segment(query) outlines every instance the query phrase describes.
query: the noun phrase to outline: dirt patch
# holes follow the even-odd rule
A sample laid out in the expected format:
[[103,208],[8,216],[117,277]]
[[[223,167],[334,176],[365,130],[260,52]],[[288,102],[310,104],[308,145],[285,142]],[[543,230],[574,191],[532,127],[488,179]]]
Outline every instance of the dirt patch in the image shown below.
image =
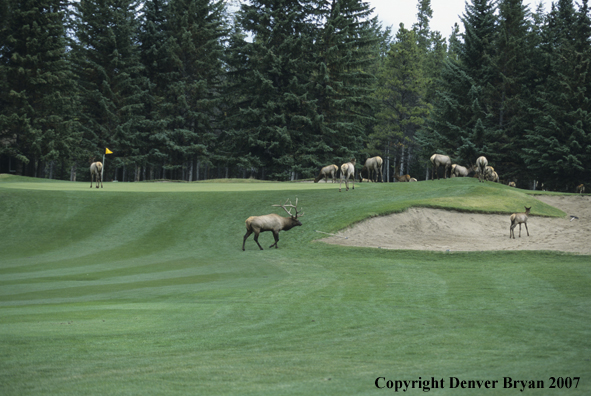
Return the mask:
[[[390,249],[399,249],[445,251],[529,250],[546,250],[585,254],[591,254],[591,196],[538,196],[538,200],[567,212],[567,218],[549,218],[530,216],[528,220],[529,238],[523,225],[520,238],[518,225],[515,231],[516,239],[509,239],[510,215],[500,215],[472,214],[445,210],[421,208],[411,208],[401,213],[366,220],[321,241],[332,244]],[[579,218],[571,221],[571,215]]]

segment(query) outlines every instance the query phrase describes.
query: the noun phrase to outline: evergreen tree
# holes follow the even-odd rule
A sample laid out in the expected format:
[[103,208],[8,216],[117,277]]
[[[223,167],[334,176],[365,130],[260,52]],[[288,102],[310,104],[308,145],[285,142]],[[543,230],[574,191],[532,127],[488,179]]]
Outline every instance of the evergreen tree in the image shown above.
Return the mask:
[[179,168],[188,162],[191,169],[195,159],[208,163],[211,157],[216,139],[219,134],[220,110],[222,99],[224,41],[228,34],[226,26],[224,3],[220,1],[198,0],[170,0],[166,14],[166,33],[168,37],[165,46],[167,64],[161,66],[165,70],[159,71],[158,90],[163,96],[160,108],[164,131],[152,137],[169,156],[169,169]]
[[311,96],[310,76],[313,70],[311,60],[312,46],[312,27],[309,20],[312,14],[311,3],[289,0],[285,1],[271,0],[256,0],[248,4],[243,4],[238,16],[238,23],[252,38],[251,43],[235,35],[232,60],[234,86],[230,89],[237,93],[231,113],[234,129],[233,135],[237,150],[240,154],[240,165],[245,168],[259,168],[261,176],[279,179],[293,178],[297,172],[309,172],[312,161],[309,146],[317,145],[318,138],[314,134],[314,123],[317,117],[315,99]]
[[532,28],[528,18],[528,12],[521,0],[502,0],[499,4],[499,22],[495,42],[497,52],[494,62],[497,72],[490,89],[491,99],[490,117],[493,125],[496,123],[497,134],[496,141],[488,146],[495,152],[496,169],[505,178],[512,179],[524,176],[525,166],[521,153],[524,146],[524,131],[529,125],[530,120],[527,113],[528,101],[536,83],[532,71],[531,60],[535,58],[534,49],[535,42],[530,34]]
[[413,26],[413,30],[415,31],[419,47],[426,49],[425,50],[431,46],[431,38],[430,21],[433,16],[433,11],[431,7],[431,0],[418,0],[417,8],[419,12],[417,14],[417,22]]
[[57,160],[66,161],[78,143],[77,130],[73,127],[76,108],[76,89],[66,49],[67,43],[65,27],[66,11],[66,4],[58,0],[31,1],[3,0],[0,4],[1,15],[0,20],[0,118],[0,153],[19,160],[19,171],[26,175],[44,177],[54,177],[54,165]]
[[375,50],[380,34],[376,29],[376,22],[370,18],[372,11],[367,3],[356,0],[331,0],[320,2],[319,12],[321,17],[318,27],[318,38],[315,42],[316,69],[313,80],[321,123],[316,123],[323,143],[324,157],[331,160],[347,161],[361,150],[374,121],[373,114],[377,104],[372,97],[375,76],[365,71],[380,58]]
[[[387,158],[391,155],[398,156],[391,151],[400,146],[404,152],[404,146],[413,145],[415,133],[422,127],[430,112],[430,105],[424,101],[429,83],[422,68],[424,56],[424,52],[414,30],[408,30],[401,24],[396,37],[396,41],[392,45],[385,64],[378,75],[378,82],[375,95],[381,104],[381,109],[376,115],[378,122],[374,129],[374,133],[370,137],[372,145],[379,149],[383,148],[382,152]],[[402,154],[399,158],[403,158]]]
[[527,145],[524,149],[526,163],[537,179],[542,181],[549,188],[570,191],[574,191],[574,186],[583,181],[588,181],[588,164],[591,159],[591,113],[589,91],[589,69],[590,63],[589,38],[590,24],[586,0],[577,13],[571,0],[559,0],[553,8],[548,17],[542,48],[545,54],[549,71],[548,77],[537,93],[537,101],[530,109],[535,121],[535,126],[529,130],[526,139]]
[[[83,0],[76,5],[78,22],[76,33],[78,40],[76,51],[77,72],[81,89],[81,117],[84,136],[84,147],[87,157],[97,157],[102,154],[105,147],[109,147],[115,154],[111,163],[112,167],[123,167],[122,180],[133,179],[125,172],[132,165],[137,180],[139,165],[144,163],[148,154],[148,150],[144,126],[143,105],[147,83],[140,60],[137,38],[138,31],[137,18],[138,3],[133,0]],[[116,175],[110,172],[108,178]]]
[[493,4],[490,0],[474,0],[466,6],[466,11],[462,19],[465,30],[462,41],[454,51],[458,51],[457,59],[449,58],[442,69],[442,73],[438,84],[440,88],[429,129],[420,136],[421,142],[439,152],[453,156],[456,162],[467,164],[473,163],[478,156],[485,155],[495,161],[495,152],[491,149],[497,139],[497,129],[493,124],[490,112],[493,106],[490,90],[496,75],[493,59],[495,55],[494,38],[496,23]]
[[166,124],[166,115],[163,104],[167,88],[172,81],[172,75],[170,63],[169,49],[171,45],[167,31],[167,17],[166,13],[168,2],[164,0],[147,0],[143,7],[143,17],[139,34],[141,62],[144,68],[144,72],[149,82],[149,88],[144,100],[144,113],[146,118],[144,124],[149,143],[148,156],[143,164],[144,170],[150,165],[153,172],[155,166],[160,166],[167,162],[168,156],[166,148],[157,141],[162,141],[165,134]]

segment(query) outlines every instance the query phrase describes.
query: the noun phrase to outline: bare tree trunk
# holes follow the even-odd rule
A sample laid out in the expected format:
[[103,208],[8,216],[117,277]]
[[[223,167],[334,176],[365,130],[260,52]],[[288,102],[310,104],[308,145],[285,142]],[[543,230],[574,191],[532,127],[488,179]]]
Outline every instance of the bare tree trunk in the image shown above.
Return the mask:
[[135,182],[139,182],[140,180],[140,168],[138,164],[136,164],[135,177]]
[[400,175],[404,175],[405,173],[405,161],[404,163],[405,157],[404,155],[405,147],[403,144],[401,147],[401,160],[400,171]]
[[407,174],[411,173],[410,172],[411,158],[411,152],[412,146],[409,145],[408,149],[408,153],[407,166],[408,167]]
[[71,181],[75,182],[76,180],[77,163],[75,162],[74,162],[71,168],[70,175],[70,181]]
[[389,182],[390,180],[390,158],[388,155],[386,158],[386,178],[385,182]]
[[188,178],[188,181],[191,182],[193,181],[193,159],[191,159],[190,162]]
[[198,159],[196,167],[196,175],[195,180],[200,180],[200,162]]

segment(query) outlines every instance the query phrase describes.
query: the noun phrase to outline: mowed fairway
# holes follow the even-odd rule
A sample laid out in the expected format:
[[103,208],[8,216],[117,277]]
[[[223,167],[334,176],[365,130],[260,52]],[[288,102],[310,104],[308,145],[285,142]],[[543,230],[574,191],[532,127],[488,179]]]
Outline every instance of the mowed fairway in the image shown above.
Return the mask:
[[[89,183],[52,182],[0,176],[0,395],[358,395],[395,394],[393,389],[377,389],[374,381],[444,379],[444,388],[430,391],[438,395],[521,395],[520,389],[503,389],[504,379],[543,381],[545,389],[525,389],[524,394],[557,395],[591,395],[591,256],[541,252],[445,253],[342,247],[314,241],[345,227],[368,217],[419,206],[510,213],[535,203],[533,215],[560,216],[565,214],[518,190],[472,179],[456,179],[417,183],[355,184],[355,190],[339,193],[337,184],[326,183],[106,183],[102,189],[89,188]],[[273,241],[272,233],[261,233],[262,252],[250,236],[244,253],[241,249],[247,216],[284,212],[270,206],[297,197],[304,210],[303,226],[279,234],[279,249],[266,249]],[[495,389],[450,389],[450,376],[461,380],[498,381]],[[550,377],[580,377],[577,388],[552,390]],[[405,394],[423,394],[423,389],[409,389]]]

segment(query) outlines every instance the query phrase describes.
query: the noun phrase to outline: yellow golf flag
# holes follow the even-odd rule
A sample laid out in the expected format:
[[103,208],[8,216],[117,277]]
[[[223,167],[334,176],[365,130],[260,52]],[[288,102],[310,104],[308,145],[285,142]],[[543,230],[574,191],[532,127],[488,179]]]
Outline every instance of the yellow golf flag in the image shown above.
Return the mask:
[[106,149],[105,155],[106,154],[112,154],[113,152],[107,148]]

